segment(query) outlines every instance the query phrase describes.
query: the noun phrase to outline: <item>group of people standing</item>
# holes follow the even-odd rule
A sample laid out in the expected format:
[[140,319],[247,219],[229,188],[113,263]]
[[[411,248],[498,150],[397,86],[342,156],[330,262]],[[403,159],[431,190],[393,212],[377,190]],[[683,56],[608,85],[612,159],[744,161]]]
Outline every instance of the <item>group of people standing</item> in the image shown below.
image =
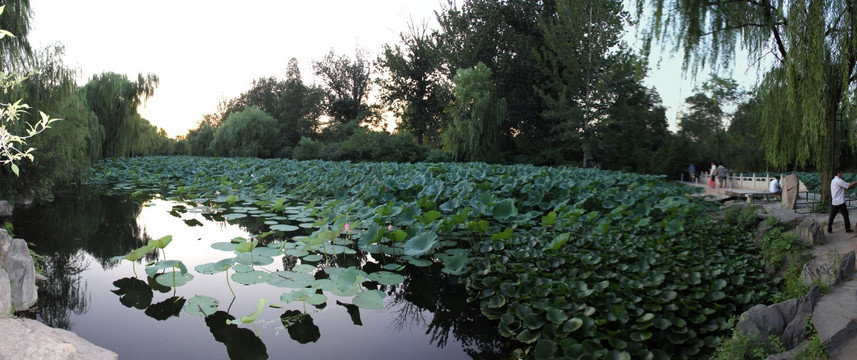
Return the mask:
[[[715,186],[715,179],[719,180],[719,185],[722,189],[725,186],[726,180],[728,177],[728,169],[723,166],[722,164],[718,166],[712,161],[710,172],[710,180],[709,184],[713,189]],[[695,165],[692,162],[689,167],[690,176],[691,182],[695,181],[696,177],[695,175],[696,169]]]

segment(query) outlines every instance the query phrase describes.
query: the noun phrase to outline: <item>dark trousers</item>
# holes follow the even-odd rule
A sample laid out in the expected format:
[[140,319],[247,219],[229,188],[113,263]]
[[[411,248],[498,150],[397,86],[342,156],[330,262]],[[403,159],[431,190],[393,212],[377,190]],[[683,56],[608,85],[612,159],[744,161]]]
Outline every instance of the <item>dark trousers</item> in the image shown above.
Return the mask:
[[830,210],[828,224],[828,232],[832,232],[832,225],[835,217],[837,213],[841,213],[843,215],[845,227],[846,231],[851,231],[851,226],[848,211],[845,203],[836,206],[832,205],[830,206]]

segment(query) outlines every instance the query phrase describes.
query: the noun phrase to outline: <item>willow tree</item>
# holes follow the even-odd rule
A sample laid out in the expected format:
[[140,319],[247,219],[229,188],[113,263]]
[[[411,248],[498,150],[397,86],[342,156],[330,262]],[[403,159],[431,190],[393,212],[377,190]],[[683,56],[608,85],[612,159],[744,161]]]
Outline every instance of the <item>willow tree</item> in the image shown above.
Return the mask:
[[451,110],[452,116],[452,123],[444,133],[443,138],[444,148],[451,152],[455,161],[479,161],[488,162],[497,160],[497,142],[501,135],[500,130],[506,115],[507,106],[505,99],[496,97],[496,88],[492,80],[492,71],[483,63],[479,62],[475,67],[468,69],[460,69],[453,79],[454,85],[454,105]]
[[799,1],[795,0],[744,0],[722,1],[672,0],[637,0],[637,13],[650,15],[643,31],[648,41],[657,40],[666,45],[674,45],[673,49],[683,51],[685,70],[695,71],[705,65],[729,67],[737,52],[746,52],[752,62],[759,64],[774,62],[759,86],[760,105],[763,109],[760,121],[765,131],[762,139],[767,161],[776,168],[814,166],[822,173],[822,201],[828,203],[830,199],[829,187],[833,169],[837,163],[833,150],[837,114],[850,103],[848,95],[855,79],[855,64],[857,60],[857,4],[848,0]]
[[146,122],[139,121],[138,107],[144,101],[152,96],[158,83],[158,78],[155,74],[138,75],[137,81],[131,81],[123,74],[107,72],[99,75],[94,75],[84,88],[87,102],[97,117],[104,130],[102,147],[104,157],[119,157],[132,155],[138,133]]
[[30,21],[32,16],[32,12],[29,0],[4,0],[0,2],[0,30],[0,71],[10,71],[15,69],[19,69],[24,65],[24,61],[33,53],[28,41],[28,35],[30,28]]

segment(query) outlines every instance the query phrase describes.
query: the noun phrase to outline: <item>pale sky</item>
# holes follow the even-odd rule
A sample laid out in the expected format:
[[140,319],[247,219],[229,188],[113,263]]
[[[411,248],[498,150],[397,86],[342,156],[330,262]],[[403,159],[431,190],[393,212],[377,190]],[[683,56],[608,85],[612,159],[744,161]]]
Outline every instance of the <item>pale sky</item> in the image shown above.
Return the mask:
[[[305,82],[314,83],[310,62],[320,60],[332,49],[338,54],[352,55],[357,47],[367,50],[374,59],[385,44],[396,43],[410,21],[435,23],[434,11],[440,10],[442,0],[315,0],[311,1],[269,0],[222,1],[170,0],[129,1],[113,0],[31,0],[34,16],[29,40],[36,49],[59,42],[66,46],[65,65],[80,70],[78,85],[84,85],[93,75],[108,71],[127,74],[133,81],[138,73],[154,73],[160,78],[159,86],[139,113],[154,125],[165,129],[170,136],[183,135],[201,119],[203,114],[214,112],[221,97],[232,98],[249,89],[254,79],[272,76],[283,79],[289,58],[295,57],[299,61]],[[659,68],[654,56],[646,85],[655,87],[661,95],[671,124],[684,99],[691,94],[695,83],[681,77],[680,62],[669,57],[665,57]],[[743,70],[732,74],[740,82],[745,82]],[[697,83],[707,78],[703,73]]]

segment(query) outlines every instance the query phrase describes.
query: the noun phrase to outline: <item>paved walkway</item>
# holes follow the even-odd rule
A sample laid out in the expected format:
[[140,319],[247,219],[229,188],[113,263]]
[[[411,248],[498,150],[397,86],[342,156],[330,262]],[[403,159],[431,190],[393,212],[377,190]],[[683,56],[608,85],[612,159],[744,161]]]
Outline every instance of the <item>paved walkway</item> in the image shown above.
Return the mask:
[[[823,295],[820,299],[813,315],[813,321],[822,341],[832,342],[836,346],[828,348],[833,360],[857,360],[857,274],[852,273],[849,279],[835,289],[832,293]],[[810,249],[812,256],[817,259],[830,259],[833,254],[840,258],[845,254],[852,251],[857,252],[857,232],[846,234],[842,215],[838,215],[834,220],[832,233],[825,233],[825,242]],[[827,213],[809,213],[805,205],[797,211],[784,208],[780,201],[760,201],[753,204],[763,207],[768,216],[775,216],[783,222],[797,224],[806,219],[812,219],[826,228],[828,217]],[[731,197],[743,197],[743,194],[761,191],[730,188],[712,188],[705,184],[697,184],[686,182],[684,184],[705,189],[705,195],[713,196],[719,200]],[[853,228],[857,229],[857,209],[850,208],[849,215]],[[815,194],[809,194],[810,198]]]

